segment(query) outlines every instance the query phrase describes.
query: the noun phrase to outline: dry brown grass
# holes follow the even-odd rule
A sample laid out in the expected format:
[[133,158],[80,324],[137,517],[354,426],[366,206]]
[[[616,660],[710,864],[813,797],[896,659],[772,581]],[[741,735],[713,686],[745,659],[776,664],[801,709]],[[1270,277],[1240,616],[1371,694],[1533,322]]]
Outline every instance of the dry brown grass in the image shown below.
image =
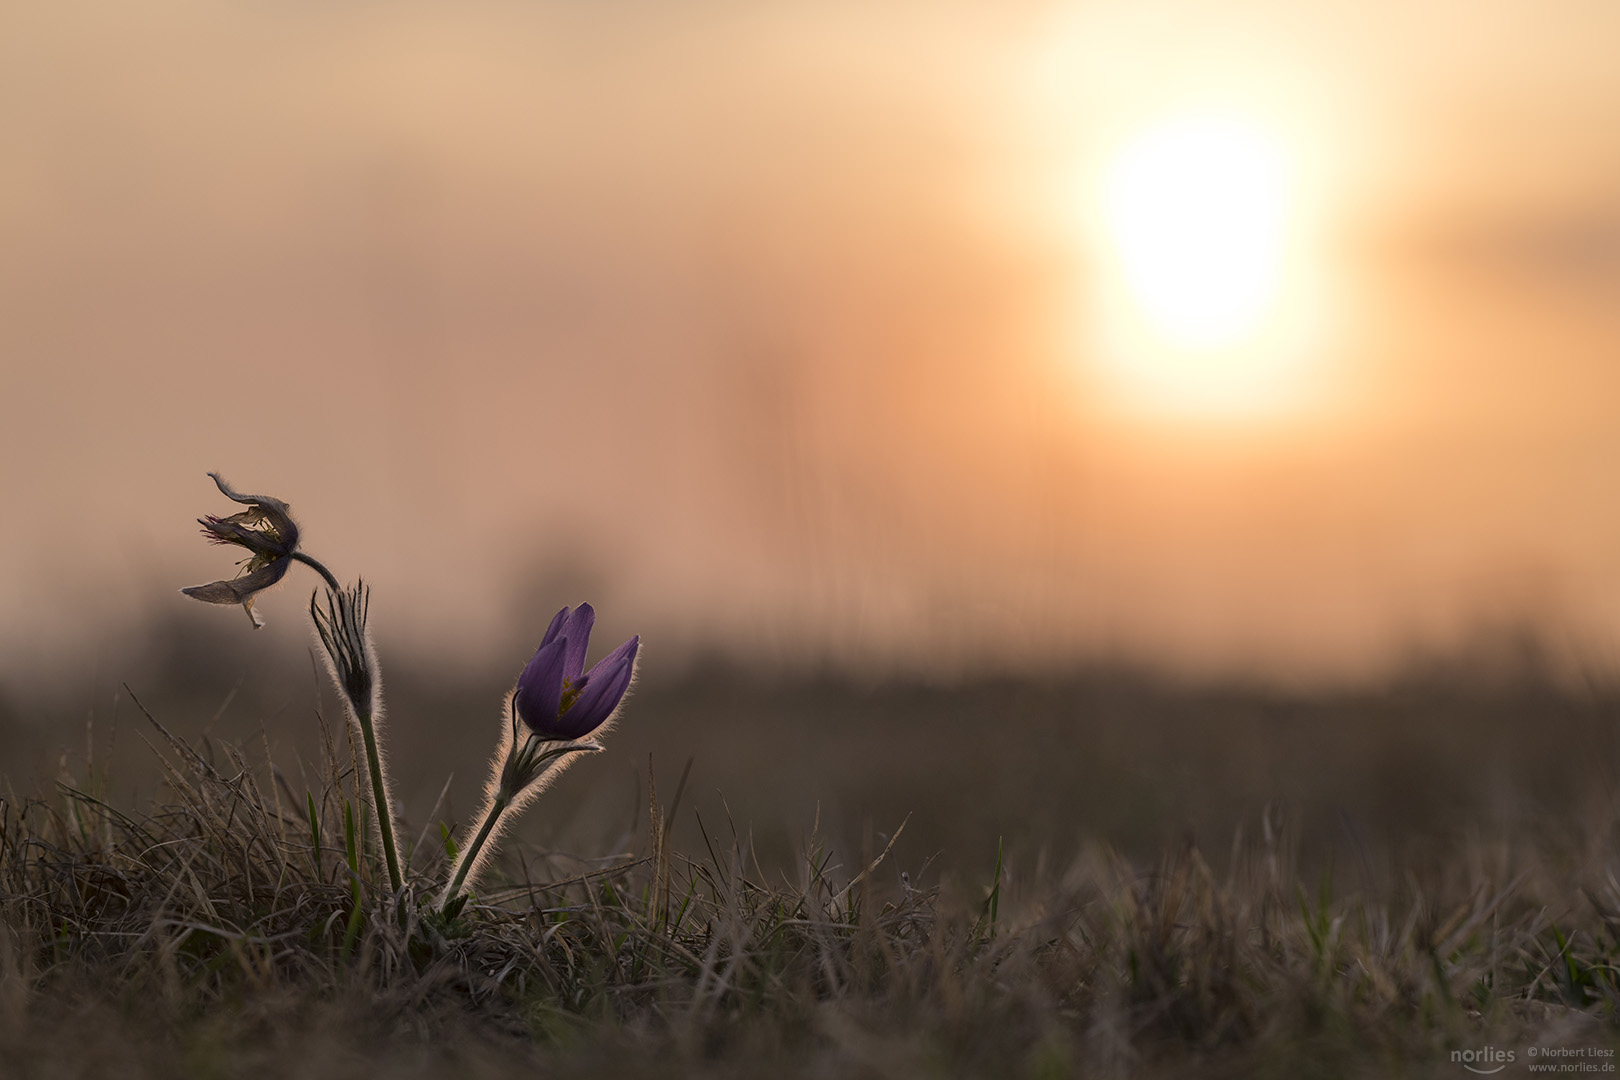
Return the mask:
[[230,745],[212,760],[151,719],[152,740],[167,777],[161,803],[135,812],[108,805],[105,778],[91,774],[30,798],[7,796],[0,812],[0,1052],[9,1076],[261,1076],[602,1075],[849,1076],[1462,1075],[1452,1049],[1550,1040],[1613,1044],[1620,903],[1608,830],[1595,823],[1472,842],[1405,865],[1394,885],[1303,882],[1287,827],[1270,816],[1212,865],[1190,841],[1147,867],[1095,846],[1056,872],[986,865],[980,889],[942,889],[925,867],[908,878],[878,849],[843,863],[813,834],[790,872],[767,873],[731,823],[706,823],[700,852],[671,852],[669,823],[681,802],[647,791],[645,829],[620,854],[556,879],[515,849],[468,910],[448,924],[430,912],[449,860],[438,830],[408,831],[409,884],[392,894],[368,834],[350,752],[336,745],[305,790]]

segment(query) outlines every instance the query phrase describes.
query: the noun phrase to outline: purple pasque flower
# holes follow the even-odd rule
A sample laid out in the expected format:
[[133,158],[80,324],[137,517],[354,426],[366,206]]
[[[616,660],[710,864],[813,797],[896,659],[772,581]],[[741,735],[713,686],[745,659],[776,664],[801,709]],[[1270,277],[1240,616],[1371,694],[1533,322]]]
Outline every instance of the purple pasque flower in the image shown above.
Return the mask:
[[198,519],[205,537],[212,543],[239,546],[249,552],[240,577],[182,589],[184,594],[209,603],[242,604],[255,628],[263,625],[251,608],[256,594],[279,582],[291,566],[299,542],[299,530],[290,517],[288,504],[270,496],[241,494],[231,489],[218,473],[209,473],[222,493],[233,501],[247,505],[248,509],[227,517],[206,516]]
[[583,666],[596,613],[587,602],[572,610],[566,607],[557,613],[546,632],[539,648],[519,678],[513,704],[517,715],[531,732],[546,741],[569,741],[584,738],[604,723],[617,708],[631,684],[640,635],[623,643],[586,672]]

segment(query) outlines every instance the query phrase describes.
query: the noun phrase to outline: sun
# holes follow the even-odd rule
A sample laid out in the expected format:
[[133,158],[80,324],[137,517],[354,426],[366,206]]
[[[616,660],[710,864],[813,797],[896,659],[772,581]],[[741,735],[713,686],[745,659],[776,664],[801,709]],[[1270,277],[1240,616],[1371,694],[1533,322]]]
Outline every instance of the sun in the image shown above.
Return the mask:
[[1104,363],[1135,395],[1156,405],[1212,411],[1251,411],[1279,401],[1296,386],[1304,356],[1296,333],[1299,315],[1295,242],[1298,184],[1284,141],[1260,125],[1233,114],[1195,113],[1161,120],[1122,142],[1104,170],[1099,202],[1104,250],[1103,310],[1098,312]]
[[1280,149],[1260,131],[1221,116],[1183,119],[1146,132],[1119,152],[1107,179],[1105,211],[1110,238],[1132,296],[1154,323],[1172,342],[1196,348],[1228,345],[1253,330],[1277,294],[1287,213],[1287,170]]

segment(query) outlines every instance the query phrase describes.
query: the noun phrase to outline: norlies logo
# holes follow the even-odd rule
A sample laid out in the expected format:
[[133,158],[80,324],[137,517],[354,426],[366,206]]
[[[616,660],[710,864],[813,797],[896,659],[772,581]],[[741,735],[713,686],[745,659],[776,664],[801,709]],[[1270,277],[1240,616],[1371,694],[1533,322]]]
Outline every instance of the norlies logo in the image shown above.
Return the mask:
[[1500,1072],[1516,1059],[1516,1052],[1487,1046],[1479,1049],[1455,1050],[1451,1051],[1451,1060],[1476,1074],[1489,1075]]

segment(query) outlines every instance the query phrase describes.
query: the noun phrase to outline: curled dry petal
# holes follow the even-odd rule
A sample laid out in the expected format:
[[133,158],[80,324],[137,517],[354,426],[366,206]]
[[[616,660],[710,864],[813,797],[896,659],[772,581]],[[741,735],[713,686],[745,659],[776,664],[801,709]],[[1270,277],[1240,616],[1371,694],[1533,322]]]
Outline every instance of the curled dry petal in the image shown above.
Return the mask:
[[218,472],[207,473],[215,482],[219,490],[228,498],[236,502],[275,511],[284,516],[290,511],[288,504],[273,497],[261,495],[244,495],[233,490]]
[[243,574],[237,578],[184,589],[183,594],[205,602],[221,604],[242,604],[255,628],[263,625],[251,608],[255,595],[280,581],[289,568],[299,540],[299,531],[290,516],[285,502],[270,496],[241,494],[232,489],[218,473],[210,473],[221,493],[235,502],[247,505],[248,509],[226,517],[208,516],[198,519],[206,538],[215,543],[239,546],[250,553]]
[[264,566],[259,569],[239,578],[217,581],[204,585],[184,588],[180,590],[186,595],[205,602],[220,604],[245,604],[250,602],[254,594],[279,582],[289,568],[290,560],[283,559]]

